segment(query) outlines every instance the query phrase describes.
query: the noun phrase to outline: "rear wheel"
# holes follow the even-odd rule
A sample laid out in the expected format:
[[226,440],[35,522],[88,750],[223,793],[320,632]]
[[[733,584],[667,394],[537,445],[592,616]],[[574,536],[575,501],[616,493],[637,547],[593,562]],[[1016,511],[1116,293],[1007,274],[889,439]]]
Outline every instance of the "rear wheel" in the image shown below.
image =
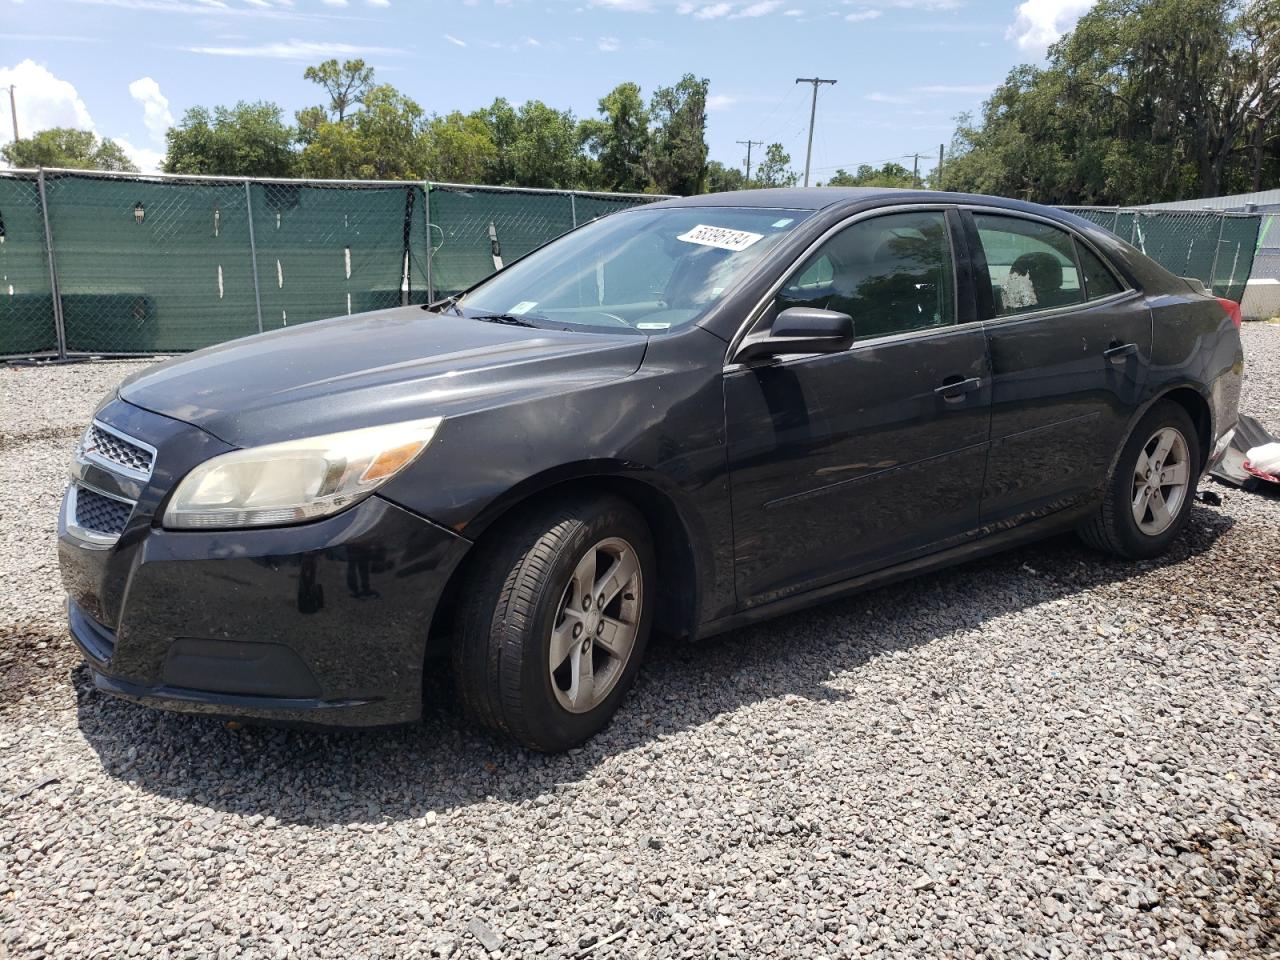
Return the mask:
[[1200,471],[1198,438],[1195,425],[1183,407],[1170,401],[1160,401],[1139,421],[1120,454],[1107,485],[1104,500],[1096,516],[1079,531],[1084,541],[1095,548],[1131,559],[1152,558],[1164,552],[1186,523]]
[[461,618],[453,652],[454,673],[463,704],[475,719],[531,748],[549,752],[567,749],[594,735],[614,713],[634,679],[651,629],[655,567],[651,536],[643,517],[627,502],[611,497],[593,497],[580,501],[564,498],[526,515],[502,530],[478,558],[460,608]]

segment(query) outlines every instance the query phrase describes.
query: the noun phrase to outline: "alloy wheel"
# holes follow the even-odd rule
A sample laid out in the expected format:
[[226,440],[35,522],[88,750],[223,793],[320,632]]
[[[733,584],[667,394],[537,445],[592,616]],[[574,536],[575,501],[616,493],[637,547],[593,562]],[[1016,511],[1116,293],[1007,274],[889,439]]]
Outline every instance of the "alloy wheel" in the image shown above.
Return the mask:
[[550,638],[549,667],[552,688],[561,707],[573,713],[587,712],[602,703],[622,676],[634,647],[640,623],[643,599],[643,578],[635,549],[625,539],[613,537],[602,540],[586,551],[575,566],[559,606]]
[[1141,449],[1134,469],[1132,493],[1132,510],[1134,519],[1140,531],[1149,536],[1157,536],[1165,531],[1176,519],[1188,494],[1191,477],[1189,448],[1183,434],[1174,427],[1167,426],[1158,429]]

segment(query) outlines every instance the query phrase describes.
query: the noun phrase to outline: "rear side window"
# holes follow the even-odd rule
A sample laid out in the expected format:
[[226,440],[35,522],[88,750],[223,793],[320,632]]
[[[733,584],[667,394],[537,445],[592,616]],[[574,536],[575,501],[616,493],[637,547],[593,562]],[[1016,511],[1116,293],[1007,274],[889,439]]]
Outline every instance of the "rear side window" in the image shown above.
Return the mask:
[[1085,301],[1085,293],[1075,261],[1073,239],[1067,232],[1042,222],[997,215],[973,214],[989,270],[995,316],[1007,316],[1081,303]]
[[1077,242],[1076,247],[1088,299],[1093,300],[1113,295],[1122,291],[1122,287],[1113,274],[1096,255],[1081,243]]

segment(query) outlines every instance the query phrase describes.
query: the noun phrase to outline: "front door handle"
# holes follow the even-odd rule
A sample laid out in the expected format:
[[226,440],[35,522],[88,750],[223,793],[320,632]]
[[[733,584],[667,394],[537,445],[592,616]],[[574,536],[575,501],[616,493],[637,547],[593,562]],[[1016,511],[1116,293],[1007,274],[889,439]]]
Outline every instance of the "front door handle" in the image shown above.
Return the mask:
[[942,385],[935,389],[935,394],[941,396],[946,402],[957,403],[963,400],[966,394],[980,390],[983,382],[980,378],[969,378],[965,379],[958,376],[953,376],[944,381]]
[[1121,343],[1117,341],[1113,341],[1111,345],[1102,353],[1104,357],[1113,362],[1120,361],[1129,356],[1137,354],[1138,350],[1137,344],[1133,343]]

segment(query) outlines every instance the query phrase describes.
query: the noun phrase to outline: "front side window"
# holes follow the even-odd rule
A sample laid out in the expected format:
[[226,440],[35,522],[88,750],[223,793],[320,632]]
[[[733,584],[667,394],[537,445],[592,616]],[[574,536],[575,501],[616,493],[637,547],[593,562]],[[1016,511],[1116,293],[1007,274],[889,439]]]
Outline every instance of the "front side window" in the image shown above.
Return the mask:
[[1072,237],[1066,232],[1043,222],[999,215],[975,214],[974,218],[989,271],[995,316],[1000,317],[1082,303],[1085,297],[1076,264]]
[[461,298],[457,305],[466,316],[513,318],[528,325],[581,330],[654,334],[693,323],[711,309],[748,271],[811,212],[806,211],[708,206],[643,209],[616,214],[572,232],[506,268]]
[[955,323],[953,260],[945,216],[941,210],[883,215],[854,223],[829,239],[793,272],[776,296],[778,310],[796,306],[808,306],[848,313],[853,319],[856,339],[861,340]]

